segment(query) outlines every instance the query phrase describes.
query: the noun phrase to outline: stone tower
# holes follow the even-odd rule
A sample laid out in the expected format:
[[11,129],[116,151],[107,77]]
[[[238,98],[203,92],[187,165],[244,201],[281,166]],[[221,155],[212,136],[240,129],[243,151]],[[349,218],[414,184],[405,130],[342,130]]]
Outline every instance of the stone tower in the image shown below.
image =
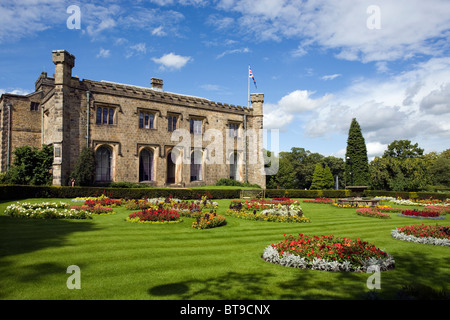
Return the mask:
[[68,161],[70,157],[70,147],[71,143],[70,139],[69,116],[69,110],[67,110],[69,106],[70,92],[70,87],[72,75],[72,69],[75,63],[75,57],[64,50],[57,50],[52,52],[52,59],[55,66],[55,79],[53,113],[53,141],[54,151],[53,174],[53,185],[59,186],[66,185],[70,174],[70,161]]
[[263,112],[264,94],[260,93],[251,94],[251,101],[252,105],[253,113],[251,120],[250,128],[254,130],[255,138],[256,148],[252,148],[250,140],[249,143],[249,153],[247,156],[248,169],[248,182],[252,184],[257,184],[264,188],[266,184],[265,181],[264,165],[263,148]]

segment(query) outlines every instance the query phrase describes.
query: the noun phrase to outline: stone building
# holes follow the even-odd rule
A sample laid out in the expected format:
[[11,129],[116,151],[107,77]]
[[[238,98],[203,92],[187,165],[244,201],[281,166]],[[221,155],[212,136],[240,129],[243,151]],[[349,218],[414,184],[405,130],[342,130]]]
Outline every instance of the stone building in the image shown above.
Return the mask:
[[75,57],[64,49],[51,52],[56,71],[52,78],[43,72],[35,83],[35,92],[27,95],[2,94],[0,98],[1,144],[0,168],[2,172],[6,171],[12,162],[12,151],[19,146],[27,145],[39,147],[43,144],[52,144],[54,149],[53,174],[53,185],[68,185],[70,175],[83,148],[90,146],[95,152],[97,162],[96,183],[121,182],[147,183],[156,186],[194,186],[215,184],[219,178],[231,178],[265,187],[264,162],[262,151],[263,94],[251,94],[251,108],[215,102],[206,99],[163,91],[162,79],[151,78],[151,88],[101,81],[86,80],[71,76],[75,63]]

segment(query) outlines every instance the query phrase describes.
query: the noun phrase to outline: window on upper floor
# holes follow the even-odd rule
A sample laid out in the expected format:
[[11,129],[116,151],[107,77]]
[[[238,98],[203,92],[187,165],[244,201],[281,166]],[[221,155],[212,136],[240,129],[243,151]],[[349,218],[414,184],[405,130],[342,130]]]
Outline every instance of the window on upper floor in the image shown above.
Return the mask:
[[177,128],[177,116],[173,115],[168,115],[168,131],[171,132],[175,131]]
[[30,105],[30,111],[39,111],[39,106],[40,104],[36,102],[31,102]]
[[202,120],[200,119],[191,118],[190,121],[190,133],[198,134],[202,134]]
[[140,111],[139,114],[139,128],[150,129],[154,129],[155,127],[155,117],[154,113],[150,112]]
[[96,114],[96,124],[103,125],[113,125],[115,122],[115,108],[107,107],[97,107]]
[[238,137],[239,129],[239,124],[237,123],[229,123],[228,126],[228,136],[231,137],[236,138]]

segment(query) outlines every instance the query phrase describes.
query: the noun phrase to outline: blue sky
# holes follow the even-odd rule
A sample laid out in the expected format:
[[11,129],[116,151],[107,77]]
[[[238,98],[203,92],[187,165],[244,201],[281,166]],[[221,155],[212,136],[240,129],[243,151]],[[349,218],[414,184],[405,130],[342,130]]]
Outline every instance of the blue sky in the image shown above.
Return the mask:
[[[76,57],[73,73],[83,79],[102,80],[149,87],[151,77],[163,78],[166,91],[203,97],[215,101],[243,106],[247,105],[248,65],[252,68],[258,87],[251,86],[251,92],[265,93],[264,128],[279,130],[279,151],[288,151],[293,147],[299,147],[328,156],[344,157],[350,120],[355,117],[361,126],[370,158],[382,155],[388,144],[395,140],[406,139],[418,144],[428,152],[442,152],[450,147],[450,4],[448,0],[339,0],[215,0],[79,1],[33,0],[12,1],[0,0],[0,92],[31,93],[38,75],[44,71],[51,75],[54,71],[51,55],[52,50],[66,49]],[[67,22],[75,13],[68,9],[73,4],[80,9],[80,29],[68,29]]]

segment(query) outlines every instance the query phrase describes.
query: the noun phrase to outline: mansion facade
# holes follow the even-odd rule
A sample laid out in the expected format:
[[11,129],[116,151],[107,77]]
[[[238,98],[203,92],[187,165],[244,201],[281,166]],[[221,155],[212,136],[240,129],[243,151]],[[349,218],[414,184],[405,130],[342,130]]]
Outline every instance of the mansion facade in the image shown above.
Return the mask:
[[94,150],[96,158],[95,183],[122,182],[144,183],[160,187],[169,186],[186,187],[204,185],[214,185],[220,178],[229,178],[265,187],[262,132],[264,94],[251,94],[251,108],[220,103],[201,98],[163,91],[163,80],[151,78],[151,87],[147,88],[104,81],[82,80],[71,75],[75,64],[75,57],[64,49],[51,52],[56,71],[52,78],[43,72],[35,83],[35,91],[29,95],[2,94],[0,98],[1,143],[0,168],[2,172],[7,171],[12,163],[13,149],[26,145],[39,148],[44,144],[53,146],[54,153],[52,173],[54,186],[69,185],[69,177],[83,148],[88,147]]

